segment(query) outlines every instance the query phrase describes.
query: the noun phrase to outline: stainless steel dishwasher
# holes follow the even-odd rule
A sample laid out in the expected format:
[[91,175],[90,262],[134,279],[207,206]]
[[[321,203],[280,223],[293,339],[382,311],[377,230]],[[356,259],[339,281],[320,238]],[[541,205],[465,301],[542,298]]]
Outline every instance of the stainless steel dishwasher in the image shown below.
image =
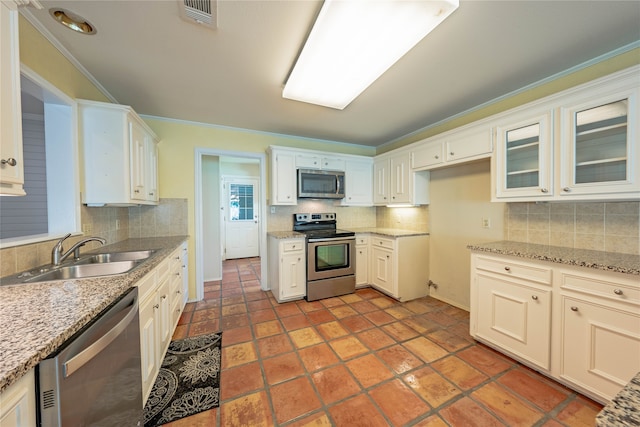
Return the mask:
[[38,388],[40,425],[44,427],[55,426],[142,426],[142,395],[138,303],[138,288],[132,288],[129,292],[102,313],[97,319],[74,336],[55,354],[38,364]]

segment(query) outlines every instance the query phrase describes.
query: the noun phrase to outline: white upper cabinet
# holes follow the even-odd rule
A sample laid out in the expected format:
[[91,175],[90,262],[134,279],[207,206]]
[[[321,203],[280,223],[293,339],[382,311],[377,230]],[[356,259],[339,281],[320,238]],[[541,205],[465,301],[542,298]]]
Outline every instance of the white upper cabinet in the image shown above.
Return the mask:
[[271,172],[271,198],[268,204],[275,205],[297,205],[296,186],[296,154],[290,151],[273,148],[270,148]]
[[552,118],[550,111],[536,116],[523,118],[514,118],[501,124],[496,127],[496,160],[494,165],[499,185],[496,189],[496,197],[503,198],[524,196],[533,197],[547,197],[553,195],[552,178],[552,161],[551,156],[552,136],[551,132]]
[[84,186],[82,193],[82,202],[90,206],[117,205],[123,206],[141,204],[158,204],[157,175],[157,137],[129,106],[82,100],[78,100],[79,136],[83,152]]
[[624,71],[502,114],[494,120],[495,127],[496,149],[492,166],[493,200],[505,201],[566,200],[615,200],[636,199],[640,197],[639,140],[637,127],[640,120],[638,109],[639,89],[637,75],[640,71],[639,66]]
[[639,119],[638,106],[638,88],[598,97],[588,97],[587,101],[561,107],[561,144],[560,196],[569,197],[585,194],[603,196],[614,193],[618,194],[627,193],[632,197],[640,197],[640,189],[638,155],[638,137],[637,128]]
[[375,205],[392,205],[397,204],[420,205],[424,205],[429,203],[429,171],[413,171],[411,167],[411,151],[403,151],[396,151],[377,156],[374,161],[374,179],[373,200]]
[[18,15],[16,3],[1,1],[0,6],[0,160],[0,195],[11,195],[16,196],[25,195],[24,187],[24,173],[22,139],[21,106],[20,71],[19,45],[18,40]]
[[341,200],[341,205],[346,206],[373,206],[373,159],[369,158],[362,159],[348,159],[345,164],[345,198]]
[[343,158],[323,155],[303,154],[296,154],[296,168],[301,169],[317,169],[339,171],[345,171],[345,159]]

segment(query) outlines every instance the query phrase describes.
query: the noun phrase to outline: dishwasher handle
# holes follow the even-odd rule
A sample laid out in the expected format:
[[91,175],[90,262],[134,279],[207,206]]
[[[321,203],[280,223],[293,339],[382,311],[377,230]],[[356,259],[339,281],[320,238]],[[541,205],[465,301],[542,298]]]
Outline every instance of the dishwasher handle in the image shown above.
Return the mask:
[[97,340],[64,363],[64,377],[67,378],[96,356],[127,328],[129,324],[138,313],[137,297],[136,295],[128,305],[116,314],[119,315],[128,310],[124,317],[116,325]]

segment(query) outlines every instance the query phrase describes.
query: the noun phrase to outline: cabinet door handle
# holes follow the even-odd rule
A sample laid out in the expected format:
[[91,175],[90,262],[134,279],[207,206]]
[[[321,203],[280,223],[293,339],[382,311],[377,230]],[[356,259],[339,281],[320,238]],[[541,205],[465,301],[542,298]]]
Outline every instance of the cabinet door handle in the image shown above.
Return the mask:
[[141,192],[137,189],[133,191],[135,192],[133,193],[139,193]]
[[6,159],[2,159],[0,162],[3,165],[8,164],[6,165],[12,166],[12,167],[17,165],[17,162],[15,158],[8,158]]
[[563,190],[565,192],[569,192],[572,190],[568,187],[564,187]]
[[624,292],[620,289],[616,289],[612,292],[614,292],[614,294],[618,295],[622,295],[623,293]]
[[532,299],[535,301],[539,300],[538,299],[538,296],[534,295],[532,295]]
[[541,192],[544,193],[548,193],[548,189],[544,188],[541,188]]
[[578,307],[576,306],[572,306],[571,309],[572,311],[576,312],[578,311]]
[[512,269],[508,266],[506,266],[504,267],[505,271],[509,271],[508,272]]

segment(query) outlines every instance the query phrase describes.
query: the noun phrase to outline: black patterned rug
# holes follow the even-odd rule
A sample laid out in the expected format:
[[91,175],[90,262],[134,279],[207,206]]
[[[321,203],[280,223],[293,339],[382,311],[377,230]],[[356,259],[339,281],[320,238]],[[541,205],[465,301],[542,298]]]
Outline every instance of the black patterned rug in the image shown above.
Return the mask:
[[158,375],[144,409],[144,427],[155,427],[214,408],[219,407],[219,393],[221,358],[221,339],[222,333],[198,336],[172,341],[169,346]]

